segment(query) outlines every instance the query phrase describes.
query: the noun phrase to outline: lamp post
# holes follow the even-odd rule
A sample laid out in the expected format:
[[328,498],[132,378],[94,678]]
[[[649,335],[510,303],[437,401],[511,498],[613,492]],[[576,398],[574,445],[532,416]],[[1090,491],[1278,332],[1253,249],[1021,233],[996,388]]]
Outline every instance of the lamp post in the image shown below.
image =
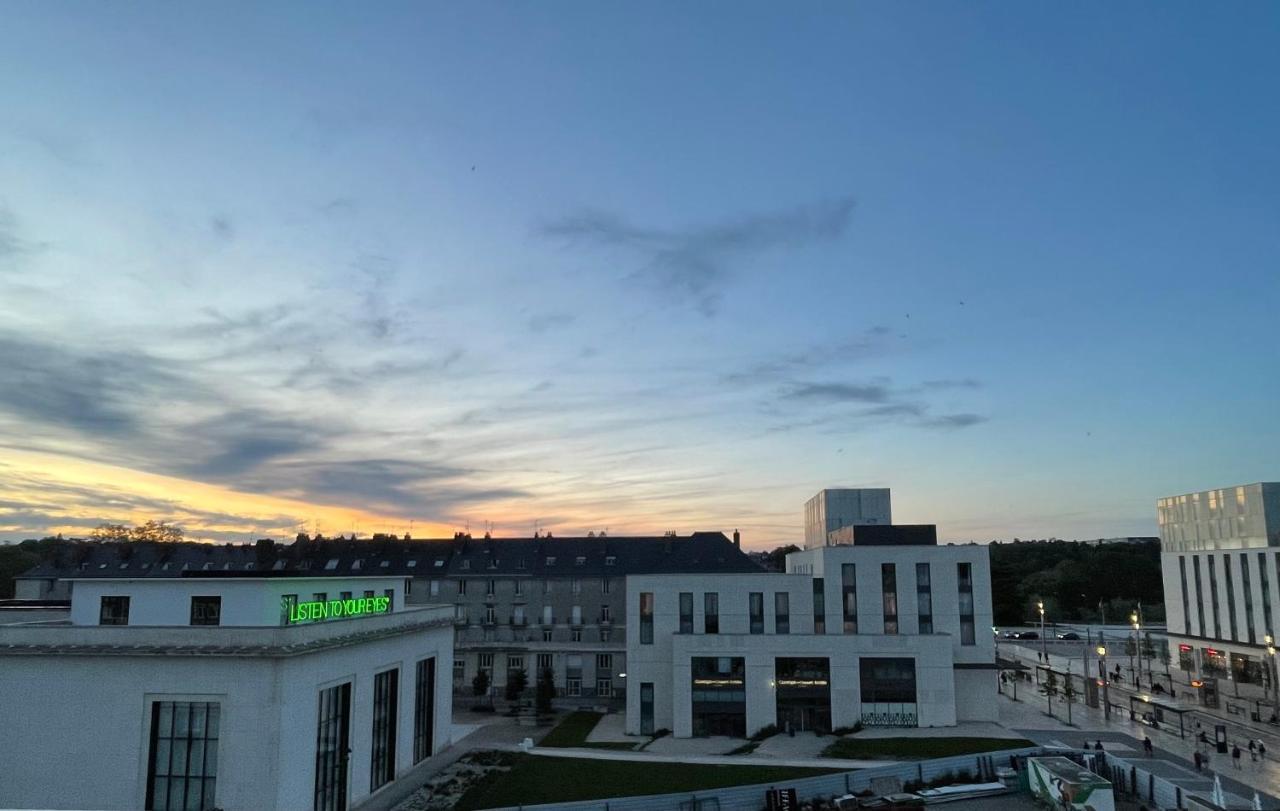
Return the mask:
[[1099,673],[1103,688],[1104,714],[1105,719],[1109,721],[1110,715],[1109,690],[1109,684],[1108,675],[1106,671],[1106,658],[1107,650],[1104,644],[1099,644],[1095,650],[1099,658]]
[[1133,649],[1136,655],[1137,663],[1135,686],[1140,689],[1142,685],[1141,679],[1142,675],[1142,661],[1139,630],[1140,630],[1140,622],[1138,613],[1136,611],[1131,613],[1130,619],[1133,632],[1134,645]]
[[1264,639],[1268,656],[1270,660],[1269,665],[1270,665],[1269,674],[1274,697],[1273,715],[1280,710],[1280,684],[1277,684],[1277,680],[1278,670],[1276,664],[1276,657],[1277,649],[1274,643],[1275,641],[1271,634],[1266,634]]
[[1040,635],[1042,646],[1041,657],[1046,664],[1048,663],[1047,648],[1047,640],[1045,634],[1045,608],[1043,600],[1036,602],[1040,617]]

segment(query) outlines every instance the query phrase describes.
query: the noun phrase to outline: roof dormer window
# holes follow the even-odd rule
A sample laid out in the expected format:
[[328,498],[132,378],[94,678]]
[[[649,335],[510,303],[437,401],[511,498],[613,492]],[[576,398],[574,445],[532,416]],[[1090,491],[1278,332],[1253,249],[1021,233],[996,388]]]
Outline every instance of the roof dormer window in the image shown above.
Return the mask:
[[328,561],[325,566],[325,570],[331,571],[337,568],[339,564],[339,559],[335,558]]
[[612,566],[616,565],[617,557],[611,555],[605,557],[605,566]]
[[585,564],[586,560],[585,556],[577,556],[575,559],[575,566],[582,566]]
[[555,565],[556,561],[556,556],[547,556],[545,562],[545,566],[551,566]]

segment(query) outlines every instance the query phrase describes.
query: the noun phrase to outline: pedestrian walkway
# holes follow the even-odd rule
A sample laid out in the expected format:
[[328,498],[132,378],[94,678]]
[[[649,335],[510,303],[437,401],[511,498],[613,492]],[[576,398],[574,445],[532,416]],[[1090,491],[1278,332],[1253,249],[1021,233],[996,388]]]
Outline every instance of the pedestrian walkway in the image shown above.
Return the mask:
[[1154,746],[1153,760],[1162,761],[1155,766],[1158,776],[1170,776],[1187,791],[1203,791],[1215,773],[1222,776],[1224,790],[1248,801],[1242,807],[1251,806],[1253,793],[1257,791],[1264,796],[1267,808],[1280,808],[1280,766],[1273,749],[1266,758],[1250,761],[1246,739],[1240,739],[1242,754],[1237,769],[1229,754],[1209,753],[1209,761],[1200,775],[1195,772],[1193,757],[1198,748],[1203,753],[1207,747],[1197,744],[1194,733],[1180,739],[1176,727],[1171,732],[1164,726],[1153,728],[1129,718],[1127,713],[1114,713],[1108,721],[1101,708],[1092,708],[1079,701],[1072,706],[1072,726],[1066,725],[1064,707],[1060,699],[1054,699],[1054,716],[1049,716],[1047,698],[1036,691],[1036,684],[1023,682],[1019,689],[1019,701],[1013,701],[1010,693],[999,697],[1001,723],[1038,744],[1078,748],[1101,741],[1105,750],[1136,762],[1148,760],[1143,755],[1142,739],[1149,736]]
[[[620,750],[582,749],[551,747],[535,747],[527,752],[536,756],[577,758],[594,760],[715,765],[779,766],[841,770],[849,770],[897,765],[901,761],[883,760],[865,760],[818,758],[771,758],[763,759],[754,755],[672,755],[658,754],[647,751],[639,752]],[[517,746],[495,746],[491,748],[511,751],[523,751]]]

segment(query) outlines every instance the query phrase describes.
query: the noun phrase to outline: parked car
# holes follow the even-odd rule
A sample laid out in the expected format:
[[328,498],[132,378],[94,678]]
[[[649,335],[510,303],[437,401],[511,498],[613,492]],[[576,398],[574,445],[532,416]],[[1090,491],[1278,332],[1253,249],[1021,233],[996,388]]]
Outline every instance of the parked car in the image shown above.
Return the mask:
[[1019,640],[1037,640],[1040,638],[1038,633],[1034,631],[1024,631],[1020,632],[1012,632],[1007,638]]
[[1057,639],[1068,641],[1078,641],[1082,639],[1076,632],[1065,632],[1057,634]]

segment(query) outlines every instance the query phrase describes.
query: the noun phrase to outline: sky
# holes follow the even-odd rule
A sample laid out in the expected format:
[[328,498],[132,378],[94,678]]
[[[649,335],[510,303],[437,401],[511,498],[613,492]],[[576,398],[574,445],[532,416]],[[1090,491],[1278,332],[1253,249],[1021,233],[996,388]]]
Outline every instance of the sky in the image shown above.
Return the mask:
[[639,533],[740,529],[748,549],[802,538],[802,503],[822,487],[890,486],[898,523],[936,523],[943,540],[1154,534],[1157,497],[1280,477],[1280,7],[1272,3],[444,3],[6,3],[0,47],[0,540],[85,532],[103,522],[176,521],[190,537],[227,541],[321,533]]

